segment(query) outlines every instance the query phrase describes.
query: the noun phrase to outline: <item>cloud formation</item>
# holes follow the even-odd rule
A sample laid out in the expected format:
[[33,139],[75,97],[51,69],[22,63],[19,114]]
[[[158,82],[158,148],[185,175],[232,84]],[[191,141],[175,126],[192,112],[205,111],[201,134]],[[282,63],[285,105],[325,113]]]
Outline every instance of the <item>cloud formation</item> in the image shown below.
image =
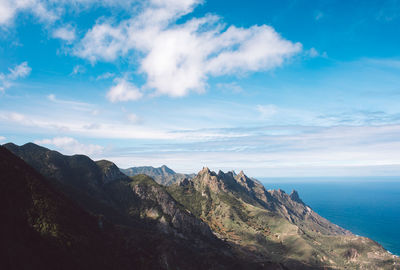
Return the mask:
[[136,100],[141,98],[142,94],[137,87],[125,79],[124,78],[121,78],[114,80],[116,83],[115,85],[111,87],[110,91],[107,94],[107,98],[112,102],[120,102]]
[[12,86],[12,82],[20,78],[22,78],[26,77],[30,74],[31,70],[31,68],[29,67],[27,62],[24,62],[12,68],[9,68],[9,72],[5,74],[4,73],[0,73],[0,91],[3,91],[8,88]]
[[270,105],[258,105],[257,104],[256,109],[260,114],[262,119],[270,118],[271,117],[278,113],[278,107],[272,104],[268,104]]
[[119,7],[128,8],[137,2],[137,0],[104,0],[100,1],[94,0],[0,0],[0,26],[10,26],[18,13],[24,13],[31,14],[41,22],[51,24],[60,19],[67,9],[79,11],[88,7],[93,6]]
[[76,38],[75,30],[72,26],[68,25],[65,26],[61,27],[60,27],[54,30],[52,35],[54,38],[58,38],[63,40],[69,43],[73,42]]
[[91,62],[104,61],[112,62],[121,57],[127,57],[133,54],[138,55],[139,72],[146,76],[146,82],[141,88],[155,90],[155,94],[163,94],[175,97],[184,96],[191,91],[203,92],[207,85],[207,79],[213,76],[234,75],[271,69],[281,66],[284,61],[300,51],[303,46],[299,43],[293,43],[281,37],[272,27],[265,25],[242,28],[234,26],[226,27],[221,18],[214,15],[189,19],[183,23],[177,23],[177,20],[190,13],[201,2],[194,0],[170,0],[166,1],[152,0],[146,4],[141,12],[126,20],[116,23],[111,20],[101,20],[89,30],[81,41],[74,47],[74,54]]
[[49,146],[53,146],[63,151],[64,153],[69,154],[78,154],[93,155],[97,155],[102,153],[104,149],[105,148],[99,145],[89,144],[84,144],[79,142],[75,139],[70,137],[56,137],[52,139],[48,139],[38,140],[34,142],[37,144]]

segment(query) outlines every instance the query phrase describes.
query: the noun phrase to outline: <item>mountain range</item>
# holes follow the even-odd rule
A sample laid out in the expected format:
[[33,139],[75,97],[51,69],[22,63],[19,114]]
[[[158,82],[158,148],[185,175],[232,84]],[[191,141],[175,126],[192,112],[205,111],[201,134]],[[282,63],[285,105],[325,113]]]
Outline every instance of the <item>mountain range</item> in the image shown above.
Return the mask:
[[20,146],[10,143],[0,147],[0,167],[1,237],[0,269],[7,269],[398,269],[400,261],[377,243],[367,238],[355,235],[321,217],[302,201],[297,191],[287,194],[281,190],[268,190],[256,179],[247,177],[243,172],[214,172],[204,167],[197,175],[178,175],[165,166],[159,168],[145,167],[133,169],[121,170],[113,163],[105,160],[95,161],[83,155],[66,156],[59,153],[31,143]]

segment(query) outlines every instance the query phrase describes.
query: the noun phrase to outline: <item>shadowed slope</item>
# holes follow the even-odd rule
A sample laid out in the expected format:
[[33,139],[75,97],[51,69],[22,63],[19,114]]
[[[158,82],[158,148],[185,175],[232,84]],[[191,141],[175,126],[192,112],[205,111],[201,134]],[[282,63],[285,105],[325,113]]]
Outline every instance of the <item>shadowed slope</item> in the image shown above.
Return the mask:
[[[22,166],[36,175],[38,185],[45,186],[51,199],[46,199],[45,208],[41,203],[37,205],[37,210],[45,216],[35,219],[23,216],[18,217],[27,229],[32,230],[36,223],[45,223],[38,228],[44,227],[48,235],[56,235],[50,244],[41,240],[34,240],[31,246],[30,235],[23,239],[18,238],[18,232],[25,230],[15,226],[15,234],[6,239],[5,244],[14,243],[18,246],[11,254],[5,254],[5,259],[14,261],[12,254],[20,254],[20,248],[30,254],[41,263],[38,268],[54,266],[44,258],[52,249],[56,254],[55,264],[70,260],[74,253],[66,252],[71,244],[80,255],[65,264],[67,269],[150,269],[283,269],[280,265],[269,262],[259,264],[238,259],[225,243],[213,235],[208,225],[189,212],[166,192],[165,188],[157,184],[150,178],[145,175],[104,182],[103,178],[81,177],[79,181],[92,181],[97,185],[91,186],[62,176],[58,179],[47,180],[21,160],[3,148],[4,152],[12,156],[12,162],[3,165],[1,173],[6,172],[16,160],[20,164],[10,176],[8,181],[19,181],[19,173],[23,172]],[[51,175],[59,175],[63,171],[69,171],[70,176],[75,174],[75,167],[64,161],[60,164],[68,164],[60,170],[51,166],[52,159],[42,159],[43,155],[47,156],[49,150],[38,147],[39,153],[35,155],[34,145],[28,145],[28,153],[21,154],[29,157],[29,160],[39,168],[51,168],[44,171]],[[81,200],[78,205],[63,195],[66,187],[72,187],[74,192],[67,192],[68,197],[81,199],[82,193],[91,205],[96,205],[97,198],[89,196],[85,193],[98,189],[97,196],[104,196],[105,206],[114,205],[107,210],[119,209],[117,213],[130,222],[120,223],[112,217],[118,214],[110,214],[102,208],[87,208],[90,214],[80,208]],[[115,166],[105,160],[97,163],[107,176],[115,175],[106,173]],[[41,190],[32,193],[28,191],[18,196],[29,201],[31,196],[45,196]],[[72,213],[55,202],[57,197],[61,198],[58,202],[74,208],[82,214],[82,222],[79,214]],[[15,197],[14,193],[5,188],[8,192],[2,198],[7,201],[2,205],[10,205]],[[57,160],[71,158],[55,152]],[[12,219],[3,231],[7,231],[15,223]],[[22,269],[30,260],[24,258],[20,263]],[[53,242],[58,243],[60,251],[51,248]],[[59,235],[69,235],[63,231],[69,232],[70,237],[60,239]],[[85,239],[81,242],[73,243],[70,239]],[[81,194],[74,193],[78,190],[74,185],[79,185]],[[53,233],[53,227],[62,230]],[[55,219],[47,219],[48,214]],[[8,186],[9,182],[4,182],[4,186]],[[42,245],[42,250],[35,243]],[[102,260],[95,260],[99,255]]]

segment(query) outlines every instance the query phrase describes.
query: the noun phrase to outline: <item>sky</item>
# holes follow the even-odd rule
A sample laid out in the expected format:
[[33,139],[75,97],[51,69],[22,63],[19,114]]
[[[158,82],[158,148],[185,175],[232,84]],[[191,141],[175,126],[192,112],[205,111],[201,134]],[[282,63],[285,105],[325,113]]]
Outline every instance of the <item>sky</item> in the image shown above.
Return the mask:
[[231,0],[147,0],[0,0],[0,143],[13,142],[20,145],[31,142],[68,154],[85,154],[94,159],[110,159],[122,168],[147,165],[156,166],[166,165],[179,172],[192,173],[206,166],[214,170],[244,170],[248,175],[258,177],[379,176],[400,176],[400,0],[341,1],[337,0]]

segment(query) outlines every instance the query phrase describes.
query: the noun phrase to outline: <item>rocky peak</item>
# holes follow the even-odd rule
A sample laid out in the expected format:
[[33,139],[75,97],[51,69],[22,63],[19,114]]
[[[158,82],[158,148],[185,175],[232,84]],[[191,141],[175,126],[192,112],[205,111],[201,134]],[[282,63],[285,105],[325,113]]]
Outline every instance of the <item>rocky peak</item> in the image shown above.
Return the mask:
[[193,183],[191,179],[185,178],[183,180],[179,182],[179,186],[183,187],[184,186],[193,185]]
[[101,171],[103,183],[107,183],[116,180],[127,178],[114,163],[106,160],[99,160],[101,161],[96,161],[96,163]]
[[174,171],[165,165],[163,165],[160,167],[163,172],[167,174],[176,174],[175,171]]
[[208,167],[203,167],[203,168],[197,175],[194,179],[194,181],[195,181],[202,186],[207,186],[212,190],[215,192],[219,192],[221,190],[225,190],[225,186],[222,180],[221,182],[222,177],[223,178],[221,174],[217,175],[214,171],[210,171]]
[[225,173],[233,178],[237,175],[233,169],[232,171],[227,171],[229,172]]
[[301,200],[297,191],[296,190],[292,190],[291,194],[289,196],[292,200],[299,203],[304,204],[302,200]]
[[200,170],[198,174],[200,175],[211,174],[211,172],[209,168],[207,167],[203,167],[201,171]]
[[237,175],[233,177],[236,181],[238,183],[249,191],[252,190],[255,185],[254,181],[249,178],[244,174],[243,170],[241,170]]

